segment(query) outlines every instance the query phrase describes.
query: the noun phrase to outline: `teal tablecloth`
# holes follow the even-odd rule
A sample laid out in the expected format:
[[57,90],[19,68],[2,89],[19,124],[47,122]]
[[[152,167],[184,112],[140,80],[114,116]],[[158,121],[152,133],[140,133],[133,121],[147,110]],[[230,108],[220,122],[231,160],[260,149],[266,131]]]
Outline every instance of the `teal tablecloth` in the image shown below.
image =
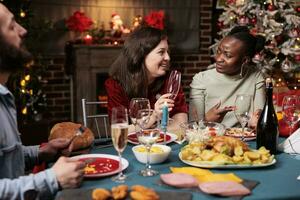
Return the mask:
[[[244,198],[245,199],[264,199],[262,200],[271,199],[300,199],[300,181],[296,179],[300,174],[300,160],[298,160],[293,156],[283,153],[276,155],[277,163],[273,166],[264,168],[248,169],[232,169],[212,170],[213,172],[222,173],[234,173],[244,179],[253,180],[260,182],[253,191],[251,195]],[[144,164],[139,163],[134,156],[131,149],[134,146],[129,144],[122,156],[129,161],[129,167],[124,171],[128,178],[124,184],[130,185],[141,184],[158,190],[191,191],[193,190],[179,189],[175,189],[167,186],[162,186],[158,184],[159,176],[149,177],[141,177],[138,173],[144,166]],[[182,167],[187,165],[179,160],[178,156],[181,146],[175,143],[171,144],[172,152],[167,161],[161,164],[153,165],[153,168],[161,173],[170,173],[169,167]],[[81,188],[94,188],[98,187],[109,188],[119,184],[111,181],[111,177],[103,177],[105,178],[89,179],[85,179]],[[222,199],[222,198],[204,194],[200,192],[193,191],[193,199],[197,200],[206,199]],[[117,155],[112,146],[107,148],[93,149],[91,153],[112,154]],[[249,146],[256,146],[253,141]]]

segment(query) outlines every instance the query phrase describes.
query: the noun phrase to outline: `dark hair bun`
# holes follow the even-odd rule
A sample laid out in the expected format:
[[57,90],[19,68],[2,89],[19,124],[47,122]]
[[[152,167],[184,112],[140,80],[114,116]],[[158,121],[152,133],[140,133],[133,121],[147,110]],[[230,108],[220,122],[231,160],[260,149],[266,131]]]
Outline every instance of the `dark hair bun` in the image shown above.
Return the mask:
[[265,43],[265,39],[263,36],[259,35],[254,36],[254,35],[251,34],[249,28],[246,26],[236,26],[229,32],[228,36],[233,37],[243,42],[247,51],[247,55],[251,57],[251,59],[254,55],[262,50],[263,50]]
[[256,42],[255,51],[256,53],[259,52],[264,49],[265,43],[265,37],[261,36],[262,35],[256,35]]
[[228,35],[232,35],[236,33],[242,32],[249,33],[250,32],[247,26],[235,26],[229,33]]

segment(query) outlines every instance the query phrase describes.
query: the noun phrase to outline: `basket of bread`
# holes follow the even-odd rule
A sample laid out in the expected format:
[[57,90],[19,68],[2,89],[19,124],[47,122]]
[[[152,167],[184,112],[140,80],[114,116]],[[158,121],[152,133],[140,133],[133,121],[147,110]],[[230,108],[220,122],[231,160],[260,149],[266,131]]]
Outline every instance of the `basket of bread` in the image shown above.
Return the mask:
[[225,136],[217,136],[209,139],[209,140],[201,142],[194,142],[187,145],[182,148],[179,154],[179,158],[184,162],[190,165],[194,166],[211,168],[212,167],[220,168],[233,167],[243,168],[252,167],[260,167],[267,166],[271,165],[275,163],[274,155],[271,155],[269,150],[264,147],[259,148],[258,150],[250,149],[247,144],[240,140],[236,138]]

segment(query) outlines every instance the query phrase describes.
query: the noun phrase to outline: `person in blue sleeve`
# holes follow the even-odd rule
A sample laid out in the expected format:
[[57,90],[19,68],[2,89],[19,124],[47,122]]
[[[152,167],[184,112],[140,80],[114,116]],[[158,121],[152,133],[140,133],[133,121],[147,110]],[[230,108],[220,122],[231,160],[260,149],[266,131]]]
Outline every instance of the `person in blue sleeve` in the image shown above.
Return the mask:
[[15,72],[22,69],[22,65],[31,59],[31,55],[22,44],[23,38],[27,32],[21,25],[16,22],[13,15],[4,5],[0,3],[0,199],[53,199],[59,189],[78,187],[83,178],[85,163],[72,160],[66,157],[61,157],[56,161],[52,167],[36,174],[24,175],[25,169],[31,167],[44,161],[49,162],[53,162],[58,157],[61,150],[67,148],[70,142],[69,140],[61,139],[54,140],[39,149],[39,146],[23,146],[20,139],[20,134],[17,127],[15,100],[12,94],[5,85],[10,75]]

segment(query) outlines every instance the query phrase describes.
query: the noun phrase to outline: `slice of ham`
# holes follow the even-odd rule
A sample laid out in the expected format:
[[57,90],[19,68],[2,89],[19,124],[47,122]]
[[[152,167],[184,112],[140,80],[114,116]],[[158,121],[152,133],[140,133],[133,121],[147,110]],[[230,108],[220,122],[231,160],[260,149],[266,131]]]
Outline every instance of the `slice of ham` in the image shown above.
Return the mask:
[[247,188],[241,184],[231,181],[228,181],[224,182],[207,182],[201,183],[200,182],[199,187],[204,193],[213,194],[224,196],[230,196],[243,195],[247,195],[251,193],[251,191]]
[[188,174],[180,173],[171,173],[167,174],[161,174],[160,178],[165,184],[176,187],[181,188],[197,187],[199,183],[197,179],[192,176]]

